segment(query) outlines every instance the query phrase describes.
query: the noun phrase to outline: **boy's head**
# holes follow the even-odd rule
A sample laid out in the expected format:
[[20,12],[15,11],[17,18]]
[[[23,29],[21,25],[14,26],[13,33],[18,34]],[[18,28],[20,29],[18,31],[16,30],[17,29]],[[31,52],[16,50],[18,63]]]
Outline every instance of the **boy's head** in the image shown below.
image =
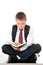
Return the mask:
[[24,12],[18,12],[16,15],[16,20],[17,26],[20,28],[18,29],[23,29],[25,26],[26,20],[26,16]]

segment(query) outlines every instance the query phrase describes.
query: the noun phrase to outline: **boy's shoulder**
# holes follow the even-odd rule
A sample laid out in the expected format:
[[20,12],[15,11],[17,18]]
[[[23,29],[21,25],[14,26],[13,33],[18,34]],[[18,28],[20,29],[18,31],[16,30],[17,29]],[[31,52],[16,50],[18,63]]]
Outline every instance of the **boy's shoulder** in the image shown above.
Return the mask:
[[[29,27],[31,26],[26,24],[25,27]],[[16,23],[14,26],[13,24],[13,27],[17,27]]]

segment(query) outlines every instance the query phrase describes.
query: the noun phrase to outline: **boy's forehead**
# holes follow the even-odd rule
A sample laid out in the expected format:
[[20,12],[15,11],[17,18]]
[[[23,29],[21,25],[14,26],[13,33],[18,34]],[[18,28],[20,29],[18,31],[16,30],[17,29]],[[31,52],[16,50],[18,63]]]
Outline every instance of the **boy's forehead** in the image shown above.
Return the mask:
[[22,23],[26,21],[27,20],[21,20],[17,19],[16,22],[18,22]]
[[24,21],[19,21],[16,23],[21,23],[22,24],[26,22]]
[[24,22],[17,22],[17,24],[24,24]]

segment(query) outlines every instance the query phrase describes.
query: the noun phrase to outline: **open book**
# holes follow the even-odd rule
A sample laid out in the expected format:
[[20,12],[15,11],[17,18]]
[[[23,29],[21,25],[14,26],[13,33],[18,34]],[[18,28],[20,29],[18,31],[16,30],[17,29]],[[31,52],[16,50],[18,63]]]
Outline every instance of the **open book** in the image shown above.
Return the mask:
[[25,43],[23,43],[19,44],[19,45],[14,42],[7,42],[10,44],[15,47],[18,47],[19,48],[25,45],[27,44]]

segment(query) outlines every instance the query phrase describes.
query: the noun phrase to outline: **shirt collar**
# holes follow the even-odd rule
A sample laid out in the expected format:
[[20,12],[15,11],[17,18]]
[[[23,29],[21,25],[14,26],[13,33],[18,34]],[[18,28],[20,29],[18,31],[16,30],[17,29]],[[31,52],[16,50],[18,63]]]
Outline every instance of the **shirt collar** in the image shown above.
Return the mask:
[[[23,29],[24,31],[25,26]],[[19,31],[19,26],[18,29]]]

